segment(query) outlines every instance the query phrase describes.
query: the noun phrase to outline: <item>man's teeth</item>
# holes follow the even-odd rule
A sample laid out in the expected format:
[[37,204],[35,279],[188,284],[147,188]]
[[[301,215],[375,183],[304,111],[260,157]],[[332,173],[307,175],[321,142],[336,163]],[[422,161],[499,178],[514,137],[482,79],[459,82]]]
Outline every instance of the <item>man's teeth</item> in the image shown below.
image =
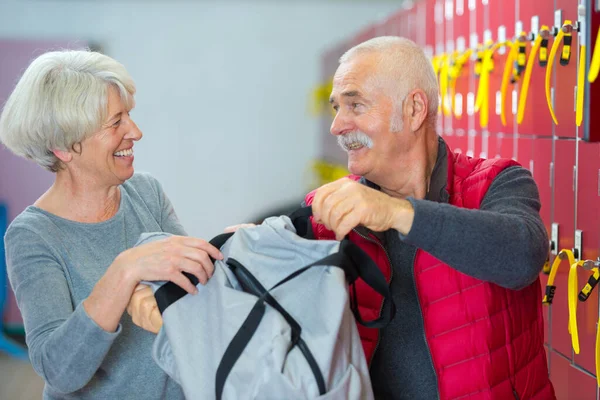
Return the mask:
[[358,142],[354,142],[349,144],[346,146],[349,150],[355,150],[359,149],[364,146],[360,143]]
[[131,147],[130,149],[119,151],[114,153],[115,156],[121,157],[125,156],[129,156],[133,155],[133,150]]

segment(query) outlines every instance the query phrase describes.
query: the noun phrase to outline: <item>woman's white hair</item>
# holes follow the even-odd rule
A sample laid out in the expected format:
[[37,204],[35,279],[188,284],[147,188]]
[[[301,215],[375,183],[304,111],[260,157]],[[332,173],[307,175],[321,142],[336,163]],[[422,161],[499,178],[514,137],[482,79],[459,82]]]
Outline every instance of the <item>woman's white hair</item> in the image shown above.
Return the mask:
[[438,81],[431,62],[421,48],[415,43],[407,38],[391,36],[383,36],[368,40],[348,50],[339,60],[340,64],[350,62],[357,56],[364,54],[375,54],[379,57],[377,82],[383,87],[395,102],[396,111],[392,118],[392,130],[401,130],[402,120],[401,105],[408,94],[415,89],[420,89],[424,91],[428,100],[428,115],[429,123],[435,123],[437,117],[439,98]]
[[0,120],[0,142],[15,154],[32,160],[43,167],[53,172],[60,170],[60,160],[53,154],[53,150],[75,150],[74,146],[102,128],[107,116],[107,103],[109,86],[115,87],[128,111],[134,106],[135,84],[123,65],[108,56],[95,52],[85,50],[69,51],[46,52],[34,60],[25,71],[5,104]]

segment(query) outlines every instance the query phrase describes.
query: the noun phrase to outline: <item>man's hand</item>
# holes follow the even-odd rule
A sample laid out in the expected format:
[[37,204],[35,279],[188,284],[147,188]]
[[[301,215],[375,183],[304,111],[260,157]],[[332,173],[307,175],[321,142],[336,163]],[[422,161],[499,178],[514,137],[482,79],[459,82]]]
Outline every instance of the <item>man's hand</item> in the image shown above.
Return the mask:
[[334,232],[337,240],[343,239],[351,230],[360,225],[377,232],[381,232],[394,228],[404,235],[410,231],[414,217],[414,211],[409,201],[392,197],[382,192],[373,189],[347,178],[343,178],[334,182],[325,185],[318,189],[312,203],[313,216],[316,222],[321,223]]
[[135,290],[132,296],[129,304],[127,308],[127,312],[131,316],[134,323],[143,329],[156,334],[162,326],[163,321],[151,288],[145,285],[138,285]]

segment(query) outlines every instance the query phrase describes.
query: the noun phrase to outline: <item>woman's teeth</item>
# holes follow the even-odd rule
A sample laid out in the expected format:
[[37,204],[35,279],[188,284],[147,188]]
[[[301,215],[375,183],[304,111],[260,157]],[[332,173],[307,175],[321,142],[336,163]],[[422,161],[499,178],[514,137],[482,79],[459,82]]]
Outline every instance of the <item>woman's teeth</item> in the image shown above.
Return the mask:
[[114,156],[120,157],[129,156],[133,155],[133,150],[131,147],[130,149],[119,151],[114,153]]

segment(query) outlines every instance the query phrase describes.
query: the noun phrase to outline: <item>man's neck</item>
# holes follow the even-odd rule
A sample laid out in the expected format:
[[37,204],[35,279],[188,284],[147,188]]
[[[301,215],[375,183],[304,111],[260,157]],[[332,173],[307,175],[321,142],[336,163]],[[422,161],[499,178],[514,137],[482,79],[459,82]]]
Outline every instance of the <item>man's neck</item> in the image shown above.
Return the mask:
[[66,170],[62,170],[57,173],[55,181],[51,188],[35,202],[36,206],[63,218],[79,222],[92,223],[106,221],[115,215],[119,209],[120,199],[120,192],[118,186],[101,185],[89,178],[78,177]]
[[439,143],[436,135],[431,135],[427,134],[425,141],[416,145],[406,159],[405,164],[401,167],[381,179],[381,183],[377,182],[383,192],[393,197],[404,199],[408,197],[412,197],[416,199],[422,199],[426,198],[429,188],[433,171],[436,164],[438,153]]

